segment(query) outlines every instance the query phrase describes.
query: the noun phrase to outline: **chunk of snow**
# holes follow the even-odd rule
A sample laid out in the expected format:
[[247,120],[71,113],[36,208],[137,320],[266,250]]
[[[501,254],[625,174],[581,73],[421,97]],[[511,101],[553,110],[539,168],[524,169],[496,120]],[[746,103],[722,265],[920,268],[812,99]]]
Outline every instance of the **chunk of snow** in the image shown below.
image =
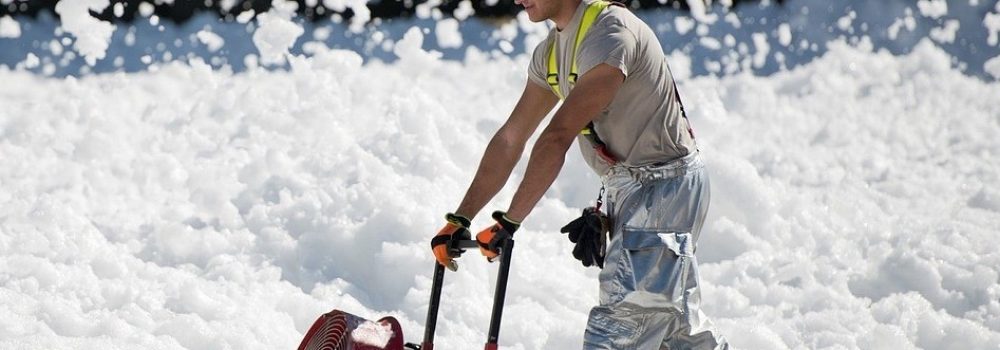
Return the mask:
[[984,70],[991,75],[996,79],[1000,80],[1000,55],[992,58],[988,60],[984,63]]
[[932,18],[936,19],[942,17],[948,13],[948,6],[946,0],[920,0],[917,2],[917,6],[920,12],[923,16]]
[[463,42],[462,36],[459,30],[459,21],[453,18],[446,18],[437,22],[435,28],[435,34],[439,46],[443,48],[456,48],[461,46]]
[[21,31],[20,26],[18,22],[12,18],[8,16],[0,17],[0,38],[17,38],[21,36]]
[[680,35],[683,35],[687,33],[696,26],[696,22],[688,17],[683,16],[675,17],[674,22],[675,27]]
[[260,63],[264,65],[280,65],[286,61],[285,56],[289,53],[289,49],[294,45],[298,37],[304,33],[304,29],[295,23],[291,19],[298,5],[294,2],[283,0],[273,0],[271,11],[257,15],[258,27],[254,33],[252,39],[260,54]]
[[211,31],[207,30],[201,30],[196,34],[197,38],[202,44],[206,45],[210,52],[215,52],[222,48],[225,42],[223,38]]
[[960,26],[959,20],[955,19],[952,19],[945,21],[944,26],[940,27],[932,28],[929,34],[930,37],[936,41],[943,43],[950,43],[954,42],[955,38]]
[[380,348],[384,348],[392,338],[394,334],[390,324],[386,323],[368,321],[356,327],[351,333],[351,337],[354,342]]
[[791,44],[792,40],[792,35],[789,24],[783,23],[778,26],[778,38],[779,42],[783,47],[787,47]]
[[90,15],[90,11],[101,12],[110,4],[108,0],[74,0],[58,2],[55,7],[55,12],[60,15],[62,28],[76,38],[73,48],[83,56],[88,65],[94,66],[97,60],[104,58],[112,35],[116,27],[110,23],[99,20]]

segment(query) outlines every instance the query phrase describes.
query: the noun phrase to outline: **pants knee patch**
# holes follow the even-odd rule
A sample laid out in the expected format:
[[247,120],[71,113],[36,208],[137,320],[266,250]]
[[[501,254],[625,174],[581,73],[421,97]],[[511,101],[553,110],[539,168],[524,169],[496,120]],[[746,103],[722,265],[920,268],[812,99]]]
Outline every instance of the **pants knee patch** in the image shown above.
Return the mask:
[[633,342],[633,338],[639,333],[639,328],[638,323],[621,317],[617,317],[608,310],[601,308],[594,308],[591,311],[588,321],[584,339],[585,349],[620,349],[625,348]]

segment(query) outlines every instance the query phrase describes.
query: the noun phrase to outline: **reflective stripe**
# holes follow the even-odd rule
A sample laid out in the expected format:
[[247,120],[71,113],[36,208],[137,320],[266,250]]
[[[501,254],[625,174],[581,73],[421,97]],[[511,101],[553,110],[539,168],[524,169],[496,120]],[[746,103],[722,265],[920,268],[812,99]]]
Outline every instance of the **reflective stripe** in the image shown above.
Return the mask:
[[[580,43],[583,41],[588,30],[601,12],[611,4],[606,1],[595,1],[588,6],[581,19],[572,50],[571,62],[571,69],[568,78],[570,86],[575,84],[578,74],[578,70],[576,56],[578,52]],[[555,38],[549,50],[548,68],[547,81],[553,91],[560,99],[564,99],[560,88],[558,64],[556,56],[556,49],[559,39]]]

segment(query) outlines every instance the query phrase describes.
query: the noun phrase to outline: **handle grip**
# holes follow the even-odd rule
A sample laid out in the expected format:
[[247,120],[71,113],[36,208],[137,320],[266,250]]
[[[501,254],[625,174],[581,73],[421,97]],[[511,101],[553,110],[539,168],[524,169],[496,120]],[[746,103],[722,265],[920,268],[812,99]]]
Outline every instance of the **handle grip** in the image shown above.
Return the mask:
[[[486,349],[496,349],[503,309],[514,241],[513,239],[509,239],[504,242],[500,252],[501,264],[499,268],[496,289],[494,295],[494,301]],[[438,312],[445,271],[445,267],[435,261],[432,289],[430,296],[430,301],[425,324],[425,331],[423,341],[420,347],[423,350],[432,350]],[[479,248],[479,243],[475,240],[457,240],[449,243],[450,248]]]

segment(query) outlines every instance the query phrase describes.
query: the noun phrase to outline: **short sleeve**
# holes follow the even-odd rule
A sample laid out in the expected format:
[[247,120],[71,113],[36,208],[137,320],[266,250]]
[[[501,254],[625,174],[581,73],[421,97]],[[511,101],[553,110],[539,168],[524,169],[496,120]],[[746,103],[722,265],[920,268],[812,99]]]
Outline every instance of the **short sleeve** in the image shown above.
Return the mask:
[[548,37],[537,44],[532,55],[528,70],[528,76],[529,80],[547,89],[550,88],[547,81],[547,59],[548,49],[551,44],[554,36],[550,34]]
[[592,26],[583,41],[577,58],[578,68],[578,74],[582,76],[591,69],[603,63],[619,69],[625,76],[629,76],[629,69],[635,57],[638,44],[636,37],[625,25],[620,18],[609,15],[602,18]]

